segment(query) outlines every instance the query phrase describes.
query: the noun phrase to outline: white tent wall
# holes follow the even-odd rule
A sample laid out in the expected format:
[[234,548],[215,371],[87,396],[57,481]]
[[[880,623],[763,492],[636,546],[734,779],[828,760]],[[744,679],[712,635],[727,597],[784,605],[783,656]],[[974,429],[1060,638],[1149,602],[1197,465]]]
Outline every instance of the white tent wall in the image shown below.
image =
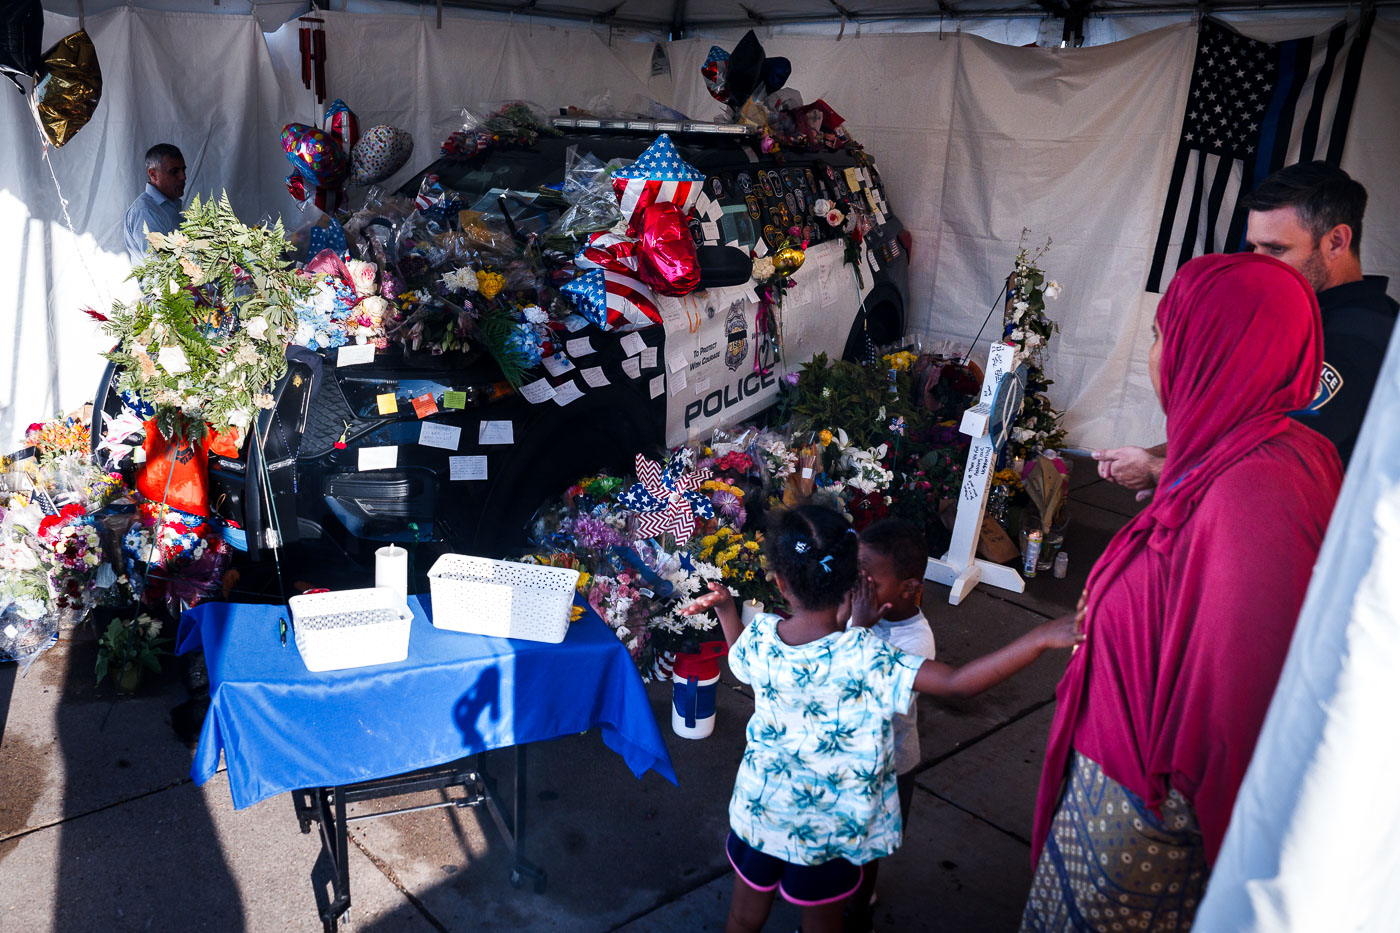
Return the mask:
[[[109,341],[81,311],[85,306],[105,310],[114,296],[127,293],[133,285],[124,281],[130,269],[123,238],[124,211],[144,186],[143,152],[156,141],[180,146],[188,162],[187,194],[227,191],[238,215],[254,220],[282,209],[285,161],[275,143],[287,102],[272,74],[261,28],[253,17],[158,12],[122,7],[87,17],[85,26],[98,50],[104,79],[103,97],[90,123],[62,148],[48,151],[77,236],[69,232],[34,121],[22,97],[6,88],[0,94],[0,116],[10,157],[0,162],[0,330],[10,338],[0,359],[0,449],[15,449],[28,423],[76,407],[93,396]],[[78,29],[78,20],[48,15],[45,24],[45,46]]]
[[[329,96],[342,98],[355,111],[362,129],[384,122],[410,131],[415,141],[414,156],[398,177],[384,183],[390,189],[437,157],[438,147],[451,131],[462,128],[462,109],[490,101],[525,98],[551,111],[570,104],[583,105],[607,91],[616,104],[646,98],[652,48],[650,43],[616,40],[609,43],[607,31],[565,28],[523,20],[516,23],[445,17],[440,29],[431,15],[324,14],[328,50],[327,83]],[[392,78],[386,78],[386,68],[393,68]]]

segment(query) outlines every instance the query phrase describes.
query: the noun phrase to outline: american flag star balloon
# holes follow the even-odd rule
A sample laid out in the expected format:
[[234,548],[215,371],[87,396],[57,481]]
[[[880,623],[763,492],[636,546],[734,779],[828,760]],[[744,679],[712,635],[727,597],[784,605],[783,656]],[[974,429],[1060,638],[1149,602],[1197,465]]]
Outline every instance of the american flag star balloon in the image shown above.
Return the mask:
[[693,208],[703,190],[704,175],[680,157],[668,135],[662,133],[633,164],[614,173],[612,181],[622,214],[627,220],[630,234],[637,235],[642,212],[652,203],[676,203],[684,215]]
[[560,292],[570,300],[578,312],[591,322],[605,330],[620,332],[634,330],[662,322],[652,291],[640,280],[633,276],[594,267],[582,272],[560,287]]
[[638,539],[654,537],[666,533],[672,534],[679,545],[684,545],[693,535],[696,520],[714,518],[714,508],[707,496],[694,490],[712,475],[709,469],[687,472],[688,461],[685,451],[679,451],[670,457],[665,468],[640,454],[636,456],[636,470],[639,482],[619,496],[619,502],[629,510],[639,513],[636,525]]

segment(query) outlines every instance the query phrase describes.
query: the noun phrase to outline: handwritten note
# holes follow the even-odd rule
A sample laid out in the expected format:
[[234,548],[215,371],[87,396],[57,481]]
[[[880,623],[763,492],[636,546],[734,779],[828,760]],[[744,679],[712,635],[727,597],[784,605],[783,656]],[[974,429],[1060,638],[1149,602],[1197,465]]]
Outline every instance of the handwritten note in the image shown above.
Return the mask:
[[683,367],[681,370],[672,372],[669,385],[672,398],[677,395],[687,387],[687,376],[686,371]]
[[654,399],[663,393],[665,389],[665,373],[656,375],[650,382],[650,397]]
[[419,445],[457,451],[460,445],[461,427],[429,422],[422,422],[420,429]]
[[484,480],[488,479],[487,457],[483,455],[476,455],[472,456],[457,456],[449,457],[450,481],[472,480]]
[[466,391],[457,391],[449,390],[444,392],[444,398],[443,407],[446,409],[465,409],[466,405]]
[[429,394],[414,398],[412,402],[413,407],[418,418],[422,419],[438,412],[438,408],[436,404],[433,396]]
[[539,404],[555,397],[556,392],[547,379],[542,378],[519,388],[520,394],[532,404]]
[[504,421],[481,421],[479,428],[478,444],[485,445],[513,444],[513,421],[506,420]]
[[553,399],[555,403],[561,406],[565,406],[583,395],[583,391],[578,386],[575,380],[571,379],[556,387]]
[[640,358],[636,356],[632,356],[622,361],[621,366],[625,374],[632,379],[636,379],[640,377],[641,371]]
[[644,339],[638,333],[632,332],[623,336],[620,342],[624,352],[629,355],[636,355],[645,352],[648,348]]
[[549,374],[556,377],[560,376],[569,371],[576,368],[570,359],[562,353],[555,353],[543,359],[542,363]]
[[648,346],[640,353],[640,360],[642,368],[647,369],[655,368],[658,364],[658,352],[656,347]]
[[340,367],[374,362],[376,346],[372,343],[365,344],[347,344],[338,348],[337,357],[337,366]]
[[568,340],[565,345],[567,353],[572,357],[578,357],[588,355],[595,351],[588,336]]
[[597,388],[609,385],[610,382],[604,373],[601,367],[590,367],[582,370],[581,374],[587,384],[592,387]]

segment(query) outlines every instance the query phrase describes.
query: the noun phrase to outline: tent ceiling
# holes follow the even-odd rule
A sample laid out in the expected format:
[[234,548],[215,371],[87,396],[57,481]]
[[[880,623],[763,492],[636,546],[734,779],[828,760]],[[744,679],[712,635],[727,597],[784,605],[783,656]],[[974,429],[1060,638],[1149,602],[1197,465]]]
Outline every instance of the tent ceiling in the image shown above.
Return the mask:
[[[1198,0],[436,0],[445,6],[606,23],[669,32],[675,37],[695,30],[814,22],[857,21],[975,17],[1052,17],[1071,20],[1092,16],[1176,12],[1205,12],[1235,10],[1313,10],[1348,6],[1346,0],[1223,0],[1209,3]],[[419,0],[428,6],[434,5],[434,0]]]

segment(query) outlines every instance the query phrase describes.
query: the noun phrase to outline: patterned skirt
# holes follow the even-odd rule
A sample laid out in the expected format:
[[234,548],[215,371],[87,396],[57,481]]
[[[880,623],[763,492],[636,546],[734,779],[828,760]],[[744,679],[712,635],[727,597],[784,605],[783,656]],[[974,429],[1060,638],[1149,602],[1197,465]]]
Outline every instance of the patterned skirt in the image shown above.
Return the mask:
[[1044,933],[1066,931],[1100,931],[1104,933],[1175,933],[1190,930],[1209,875],[1195,814],[1190,804],[1174,789],[1162,804],[1160,818],[1149,811],[1142,800],[1104,774],[1099,764],[1075,752],[1072,757],[1069,780],[1038,863],[1023,916],[1020,933]]

